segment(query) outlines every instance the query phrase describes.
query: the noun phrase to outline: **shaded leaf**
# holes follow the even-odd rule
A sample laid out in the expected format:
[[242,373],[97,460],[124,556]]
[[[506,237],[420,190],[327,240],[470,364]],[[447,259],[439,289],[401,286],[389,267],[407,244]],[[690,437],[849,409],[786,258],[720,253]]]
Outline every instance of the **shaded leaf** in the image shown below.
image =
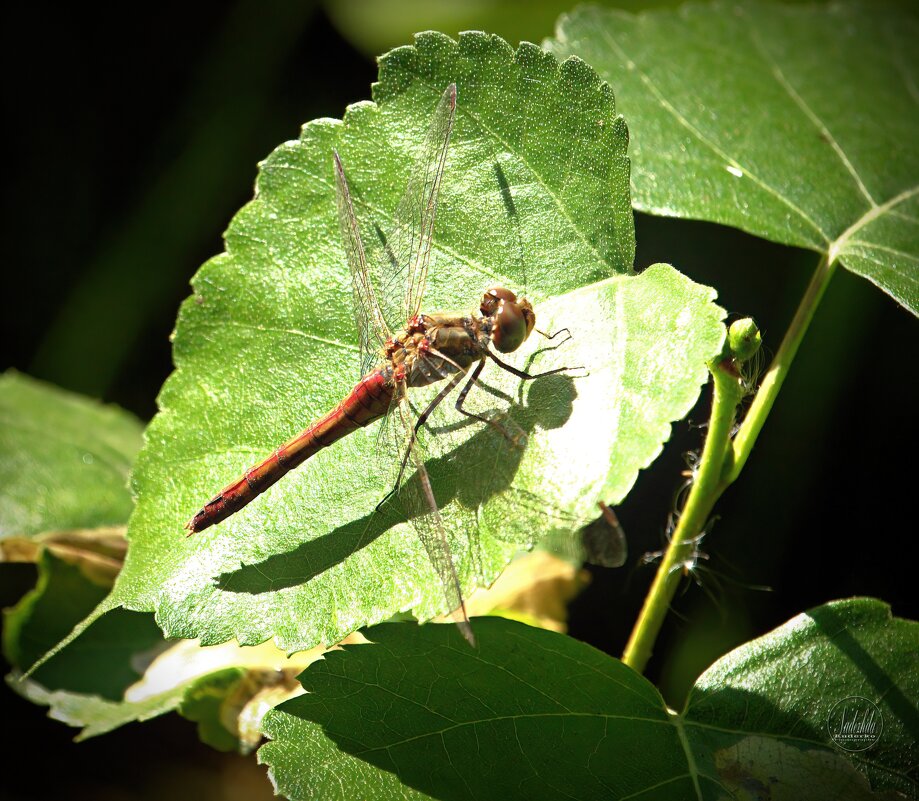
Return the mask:
[[296,677],[304,660],[300,659],[285,668],[230,668],[196,681],[186,692],[179,710],[183,717],[198,722],[199,739],[218,750],[239,752],[247,755],[258,746],[263,738],[261,727],[263,718],[268,711],[285,700],[302,694],[303,690]]
[[29,666],[95,609],[106,608],[111,582],[98,580],[96,565],[66,552],[62,557],[50,546],[39,551],[37,586],[4,614],[3,637],[4,656],[15,669],[6,679],[12,689],[33,702],[50,707],[49,716],[81,729],[78,740],[104,733],[131,722],[143,720],[189,705],[189,717],[199,721],[203,739],[216,747],[250,750],[260,741],[258,724],[268,707],[302,691],[292,677],[321,652],[306,652],[293,660],[269,645],[245,649],[230,644],[208,650],[191,641],[166,642],[152,615],[115,608],[98,617],[67,647],[37,669],[28,680],[21,679],[21,670]]
[[[916,670],[916,656],[919,651],[919,623],[892,617],[888,605],[871,599],[856,599],[828,604],[805,612],[774,631],[736,649],[718,661],[699,678],[687,701],[690,737],[710,745],[717,757],[738,766],[748,759],[761,770],[775,760],[786,760],[788,752],[774,741],[802,750],[809,744],[833,745],[839,756],[846,757],[880,789],[896,790],[914,798],[919,786],[919,674]],[[834,712],[848,697],[863,699],[849,704],[850,716],[877,707],[880,740],[866,749],[857,744],[848,752],[833,740]],[[722,740],[718,729],[741,729],[760,738]],[[814,755],[814,763],[829,764],[825,755]]]
[[[111,700],[120,698],[125,689],[140,677],[144,666],[143,654],[163,644],[163,638],[151,615],[118,609],[100,619],[67,649],[35,672],[33,678],[47,689],[97,695]],[[87,574],[80,563],[73,564],[45,549],[38,562],[39,577],[36,587],[20,600],[16,606],[4,612],[3,639],[4,656],[14,668],[25,669],[69,633],[74,626],[93,611],[111,589],[107,583],[100,584]]]
[[[618,661],[570,638],[496,618],[474,620],[480,649],[472,652],[452,627],[387,624],[368,631],[372,643],[328,654],[300,677],[307,694],[285,703],[265,717],[265,732],[272,739],[258,751],[280,792],[290,799],[363,797],[379,786],[385,798],[649,798],[662,799],[766,797],[773,799],[867,799],[916,794],[915,702],[919,692],[914,664],[919,624],[891,618],[888,606],[873,600],[860,599],[821,606],[721,659],[700,679],[682,716],[671,713],[652,684]],[[856,754],[834,746],[827,727],[828,715],[839,700],[861,693],[880,709],[885,727],[876,746]]]
[[237,668],[230,668],[207,678],[193,686],[185,695],[180,710],[183,717],[198,723],[198,735],[200,740],[216,750],[228,752],[237,750],[239,743],[238,737],[221,720],[221,710],[229,695],[233,693],[245,677],[247,671]]
[[106,733],[129,723],[151,719],[174,709],[182,702],[187,686],[177,686],[156,695],[148,696],[136,701],[113,701],[94,695],[77,693],[64,690],[51,691],[31,679],[21,679],[14,673],[7,677],[8,684],[21,695],[36,704],[49,707],[49,717],[74,727],[82,729],[75,739],[79,741]]
[[126,525],[87,529],[76,529],[46,532],[26,537],[12,536],[0,541],[0,562],[38,562],[46,549],[64,561],[76,565],[99,584],[111,586],[122,567],[127,547],[125,536]]
[[[142,674],[116,697],[102,697],[96,694],[65,689],[50,689],[32,678],[23,678],[18,670],[7,676],[7,682],[13,690],[35,703],[49,707],[49,717],[81,729],[76,739],[81,740],[100,735],[132,722],[141,721],[178,709],[200,724],[199,730],[205,742],[226,751],[234,743],[243,751],[252,750],[259,736],[256,727],[269,704],[279,702],[301,691],[289,686],[293,676],[323,654],[320,647],[291,658],[268,643],[246,649],[230,643],[208,648],[191,641],[165,642],[160,638],[160,648],[135,654],[133,663]],[[95,635],[96,667],[104,676],[115,671],[122,645]],[[59,677],[73,664],[77,679],[81,637],[36,672],[46,669]],[[82,636],[92,639],[96,629],[103,629],[107,617],[148,617],[116,608],[98,621]]]
[[919,149],[914,145],[919,139],[919,19],[903,10],[845,4],[793,7],[783,5],[716,3],[637,15],[586,6],[561,19],[552,48],[559,56],[580,55],[616,88],[617,98],[632,128],[633,196],[635,207],[652,213],[722,222],[773,240],[822,252],[873,283],[919,315]]

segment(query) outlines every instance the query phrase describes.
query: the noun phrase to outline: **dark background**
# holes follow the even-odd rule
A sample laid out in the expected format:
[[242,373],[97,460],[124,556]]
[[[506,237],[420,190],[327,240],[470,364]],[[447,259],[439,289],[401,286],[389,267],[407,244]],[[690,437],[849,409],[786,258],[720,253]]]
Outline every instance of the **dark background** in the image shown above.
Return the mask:
[[[97,10],[34,4],[5,12],[2,55],[8,139],[3,186],[3,365],[120,405],[148,420],[154,413],[156,393],[172,367],[168,336],[192,274],[203,261],[222,250],[221,233],[235,211],[251,197],[257,162],[312,117],[340,117],[348,104],[368,97],[376,65],[349,41],[376,53],[437,21],[404,21],[405,34],[374,40],[371,22],[305,3],[249,2]],[[913,515],[917,333],[915,318],[869,284],[841,270],[834,279],[743,476],[719,503],[698,580],[678,596],[647,673],[677,705],[699,672],[725,651],[815,605],[856,594],[880,597],[900,616],[918,617],[911,547],[917,530]],[[219,754],[198,743],[193,724],[171,715],[78,745],[69,743],[74,732],[3,688],[0,692],[6,735],[50,767],[43,772],[5,770],[1,798],[268,798],[272,791],[253,759]],[[734,315],[753,314],[763,330],[766,349],[775,350],[816,261],[817,255],[770,244],[725,227],[637,216],[638,268],[663,260],[719,291],[720,303]],[[642,552],[659,549],[686,452],[701,445],[708,392],[650,471],[643,474],[619,514],[632,549],[628,568],[593,571],[593,582],[571,606],[570,634],[612,654],[620,654],[654,570],[636,565]],[[511,14],[439,24],[447,33],[469,27],[490,28],[513,40],[548,36],[558,9],[548,3],[525,19]],[[35,576],[21,568],[5,574],[2,602],[10,604]]]

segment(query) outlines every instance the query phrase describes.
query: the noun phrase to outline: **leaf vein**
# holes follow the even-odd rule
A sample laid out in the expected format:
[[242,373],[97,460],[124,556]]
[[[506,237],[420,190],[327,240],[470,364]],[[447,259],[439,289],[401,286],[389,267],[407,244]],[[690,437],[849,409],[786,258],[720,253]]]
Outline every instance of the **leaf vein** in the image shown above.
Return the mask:
[[618,801],[627,801],[630,799],[638,798],[647,793],[677,782],[685,778],[690,778],[691,773],[685,772],[645,787],[633,793],[619,797]]
[[858,189],[872,207],[876,209],[878,205],[868,190],[857,171],[836,139],[825,124],[794,88],[781,69],[775,58],[768,51],[752,25],[748,28],[751,32],[751,39],[759,52],[771,69],[774,78],[830,145],[844,166],[856,183]]
[[853,223],[835,240],[831,242],[827,252],[829,263],[833,264],[843,250],[847,243],[857,231],[871,223],[898,205],[919,194],[919,185],[909,188],[882,204],[873,208]]
[[919,254],[910,253],[883,245],[863,240],[849,240],[846,246],[846,252],[853,252],[852,247],[861,246],[861,250],[878,250],[895,256],[904,258],[912,261],[919,262]]
[[[602,720],[631,721],[639,723],[662,725],[672,725],[671,721],[630,715],[622,715],[606,714],[593,712],[540,712],[499,715],[486,718],[454,722],[442,729],[431,730],[380,746],[373,747],[354,752],[356,756],[360,756],[380,751],[388,751],[396,747],[427,738],[442,735],[447,732],[481,724],[491,724],[497,722],[509,721],[515,724],[517,720],[530,719],[534,720],[546,718],[582,718]],[[428,709],[439,717],[446,717],[434,710]]]
[[695,791],[696,797],[701,800],[703,796],[700,784],[698,779],[699,773],[691,747],[687,737],[682,718],[674,715],[673,722],[676,727],[677,733],[686,758],[688,769]]
[[826,244],[830,244],[831,238],[806,212],[747,167],[726,153],[714,142],[708,138],[683,115],[666,99],[661,91],[646,73],[638,69],[637,64],[629,58],[609,30],[604,29],[603,34],[608,45],[617,52],[629,69],[634,69],[642,82],[658,100],[663,108],[683,127],[702,144],[727,163],[743,171],[744,175],[766,192],[788,207],[817,233]]
[[337,340],[318,336],[296,328],[284,328],[230,319],[225,319],[218,322],[203,320],[196,320],[192,325],[201,327],[216,328],[233,327],[242,329],[269,333],[288,334],[303,337],[309,340],[357,353],[360,349],[355,345]]

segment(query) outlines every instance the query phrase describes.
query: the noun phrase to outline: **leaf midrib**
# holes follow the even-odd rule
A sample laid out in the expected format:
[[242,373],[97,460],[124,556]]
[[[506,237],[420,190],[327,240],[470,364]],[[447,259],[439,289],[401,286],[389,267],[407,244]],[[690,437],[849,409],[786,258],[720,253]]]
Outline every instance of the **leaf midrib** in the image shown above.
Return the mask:
[[[774,56],[770,53],[758,35],[755,27],[749,24],[750,37],[755,47],[771,70],[774,78],[779,85],[804,114],[807,119],[828,142],[847,171],[855,182],[857,188],[873,209],[877,208],[878,204],[868,190],[865,184],[846,154],[826,125],[799,94],[785,75]],[[745,14],[745,10],[741,10],[741,15]]]
[[662,107],[684,128],[703,145],[727,164],[743,171],[744,175],[763,190],[774,197],[793,211],[799,218],[813,229],[828,247],[831,240],[830,236],[798,206],[748,168],[726,153],[715,143],[710,140],[673,106],[647,74],[638,68],[637,63],[627,56],[626,52],[607,29],[603,29],[603,35],[607,44],[618,53],[623,62],[632,66],[642,82],[654,95]]
[[838,237],[829,245],[827,252],[830,264],[834,262],[844,250],[846,244],[856,232],[878,219],[897,205],[919,194],[919,185],[915,185],[903,191],[894,197],[875,207],[854,222]]

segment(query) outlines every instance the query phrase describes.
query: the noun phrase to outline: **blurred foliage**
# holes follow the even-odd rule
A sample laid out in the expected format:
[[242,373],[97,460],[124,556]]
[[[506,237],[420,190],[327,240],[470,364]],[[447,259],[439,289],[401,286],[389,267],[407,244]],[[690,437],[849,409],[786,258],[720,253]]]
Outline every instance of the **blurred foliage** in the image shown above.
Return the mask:
[[[411,43],[413,34],[427,30],[434,30],[456,37],[461,31],[480,30],[497,34],[514,45],[521,41],[541,42],[554,33],[557,18],[581,4],[556,0],[441,0],[432,3],[427,0],[327,0],[324,5],[327,14],[344,37],[367,56],[374,57],[394,47]],[[677,0],[601,0],[589,4],[633,12],[661,8],[675,8],[682,4]],[[913,0],[879,0],[878,5],[900,5],[906,7]],[[807,4],[810,0],[784,0],[785,4]]]
[[7,539],[26,540],[55,531],[98,528],[125,524],[133,505],[127,486],[128,471],[141,445],[141,423],[131,415],[116,407],[103,405],[11,371],[0,375],[0,484],[3,502],[0,510],[0,560],[18,558],[5,553],[11,544]]
[[[330,0],[324,4],[329,17],[344,37],[368,56],[376,56],[394,47],[411,43],[413,33],[429,30],[439,31],[455,38],[461,31],[480,30],[499,35],[514,46],[521,41],[540,43],[553,32],[556,21],[560,14],[571,10],[572,4],[561,0],[444,0],[435,3],[421,0]],[[629,10],[678,5],[673,0],[625,0],[615,6]]]

